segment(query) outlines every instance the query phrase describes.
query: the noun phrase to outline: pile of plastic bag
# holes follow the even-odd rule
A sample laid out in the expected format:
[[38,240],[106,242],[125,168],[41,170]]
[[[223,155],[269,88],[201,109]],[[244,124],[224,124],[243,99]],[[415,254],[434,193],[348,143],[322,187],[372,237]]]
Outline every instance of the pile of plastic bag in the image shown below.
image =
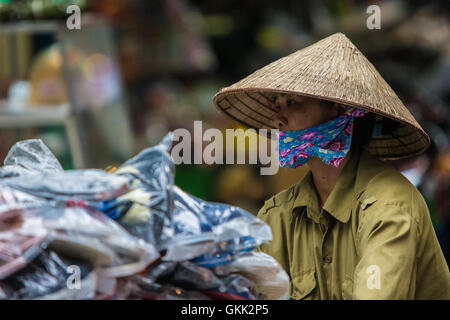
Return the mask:
[[64,171],[56,158],[40,140],[26,140],[13,145],[0,170],[0,299],[277,299],[286,297],[289,284],[288,276],[273,258],[254,249],[272,238],[269,226],[242,209],[224,204],[207,202],[187,194],[174,184],[174,164],[169,154],[172,138],[170,132],[159,145],[144,150],[113,172],[93,169]]

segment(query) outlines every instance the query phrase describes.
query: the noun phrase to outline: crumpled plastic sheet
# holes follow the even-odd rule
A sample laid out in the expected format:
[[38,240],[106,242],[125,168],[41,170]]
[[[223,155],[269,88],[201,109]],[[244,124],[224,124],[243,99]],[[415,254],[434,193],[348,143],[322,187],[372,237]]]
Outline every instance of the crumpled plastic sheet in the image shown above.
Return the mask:
[[18,142],[12,147],[4,161],[4,166],[0,170],[0,178],[4,178],[22,176],[33,174],[40,174],[44,172],[62,172],[63,170],[58,160],[44,143],[38,139],[31,139]]
[[[53,251],[43,251],[31,262],[23,269],[17,272],[14,277],[10,277],[5,280],[0,281],[0,299],[45,299],[49,300],[74,299],[93,299],[96,289],[96,280],[97,276],[94,268],[88,261],[62,255]],[[79,287],[76,289],[70,289],[68,285],[69,280],[68,273],[69,267],[75,267],[78,273]]]
[[[172,136],[170,132],[159,145],[144,150],[123,164],[113,175],[100,170],[84,170],[62,171],[58,162],[42,142],[30,141],[16,144],[8,156],[8,165],[0,169],[0,207],[0,215],[22,212],[25,221],[35,220],[47,234],[45,238],[48,243],[34,246],[86,261],[94,266],[97,277],[107,280],[96,297],[168,299],[210,297],[216,299],[257,299],[252,282],[243,275],[231,272],[220,276],[214,274],[213,269],[204,268],[230,263],[247,251],[251,251],[260,244],[272,239],[269,226],[242,209],[224,204],[207,202],[187,194],[174,185],[174,164],[168,152],[171,146]],[[28,264],[40,251],[36,250],[16,271]],[[153,263],[159,256],[157,249],[165,251],[165,257],[157,263]],[[13,230],[8,241],[15,239],[20,243],[21,239]],[[26,256],[23,251],[17,251],[17,256]],[[136,274],[145,269],[144,274]],[[124,278],[116,281],[112,278]],[[4,228],[12,228],[11,224]]]
[[37,255],[45,248],[49,248],[72,257],[76,257],[90,261],[102,276],[112,278],[129,276],[142,271],[158,258],[159,254],[154,246],[132,236],[121,226],[101,213],[84,208],[61,208],[42,207],[30,209],[15,210],[0,212],[0,280],[12,276],[27,265]]
[[4,166],[0,168],[0,186],[4,187],[9,187],[37,197],[61,201],[72,200],[99,201],[110,199],[122,195],[128,191],[128,179],[109,174],[105,171],[96,169],[64,171],[59,162],[49,149],[41,140],[32,139],[18,142],[12,147],[4,161]]
[[223,284],[221,280],[214,274],[212,270],[202,267],[188,261],[184,261],[178,263],[174,273],[173,273],[169,283],[190,290],[194,290],[198,291],[212,289],[217,288],[221,288]]
[[249,252],[238,256],[236,260],[228,264],[221,265],[214,268],[214,272],[218,275],[241,274],[253,282],[256,290],[264,299],[271,300],[281,299],[287,296],[289,292],[289,277],[279,263],[271,256],[261,252]]
[[36,197],[18,190],[13,189],[9,187],[4,186],[0,186],[0,214],[7,212],[12,211],[29,208],[34,208],[44,206],[49,206],[49,202],[47,200]]
[[197,266],[188,262],[181,263],[175,262],[170,262],[159,260],[153,264],[143,273],[130,277],[127,282],[122,288],[122,298],[127,299],[131,298],[136,299],[183,299],[187,298],[192,299],[200,298],[208,299],[208,297],[198,292],[198,289],[204,288],[208,288],[212,289],[221,285],[220,280],[209,270]]
[[40,253],[43,247],[46,247],[49,241],[49,231],[44,227],[42,219],[35,217],[26,217],[25,213],[23,209],[12,210],[0,212],[0,280],[6,278],[17,271],[25,267],[34,257]]
[[101,213],[84,208],[72,207],[74,208],[38,208],[27,212],[28,216],[43,218],[43,225],[50,233],[52,240],[48,247],[64,254],[88,260],[99,268],[99,272],[104,276],[113,278],[129,276],[142,271],[159,257],[159,253],[153,245],[132,236],[121,226]]
[[237,274],[231,274],[220,278],[223,284],[219,289],[213,290],[202,290],[201,292],[209,297],[209,298],[219,300],[256,300],[260,299],[259,295],[255,291],[253,282],[241,275]]
[[[33,264],[45,248],[87,261],[96,268],[96,273],[104,279],[129,276],[143,270],[152,262],[160,256],[154,246],[132,236],[121,226],[101,213],[88,208],[99,202],[115,198],[127,192],[130,180],[125,176],[113,175],[101,170],[80,170],[64,171],[57,160],[46,146],[39,140],[25,140],[14,145],[5,161],[5,166],[0,169],[0,250],[0,279],[16,279],[20,271]],[[40,284],[45,288],[45,282]]]
[[169,262],[160,260],[148,268],[144,273],[131,277],[128,282],[128,294],[123,298],[128,298],[157,299],[162,297],[161,294],[169,289],[169,292],[177,292],[179,293],[169,299],[185,296],[187,294],[191,295],[195,292],[206,297],[221,299],[256,299],[257,295],[252,291],[254,287],[253,283],[242,275],[232,274],[226,275],[219,277],[214,273],[212,269],[202,267],[188,261],[178,262]]
[[158,292],[154,298],[156,300],[209,300],[209,297],[197,291],[193,291],[187,290],[183,288],[175,287],[168,285],[162,286],[161,290]]
[[151,243],[156,244],[159,250],[167,250],[163,259],[169,261],[181,261],[194,259],[197,264],[207,267],[230,262],[236,254],[253,249],[262,243],[272,239],[270,227],[263,222],[244,210],[237,207],[219,203],[207,202],[186,193],[173,184],[174,178],[174,163],[168,152],[171,146],[172,136],[170,132],[159,145],[146,149],[122,165],[114,174],[127,176],[130,180],[130,191],[114,200],[103,202],[100,210],[112,218],[120,222],[130,233]]
[[109,174],[102,170],[92,169],[86,170],[75,170],[59,172],[42,172],[44,173],[9,178],[0,182],[0,185],[6,186],[35,196],[41,198],[64,201],[69,200],[101,201],[117,197],[127,192],[129,182],[127,178]]
[[[127,202],[139,203],[139,209],[133,208],[120,221],[123,226],[132,234],[158,247],[172,235],[170,231],[172,203],[170,188],[174,182],[174,174],[175,166],[168,152],[171,146],[172,138],[172,134],[170,131],[158,145],[146,149],[142,151],[137,155],[124,163],[114,174],[118,176],[126,176],[131,182],[130,193],[128,198],[122,198],[120,203]],[[106,203],[106,205],[114,206],[114,203]]]
[[151,265],[144,273],[136,276],[133,280],[138,284],[147,285],[156,283],[163,285],[170,285],[180,287],[189,290],[195,290],[195,291],[219,288],[222,286],[222,281],[209,269],[201,267],[188,261],[178,262],[168,262],[160,260],[156,263]]
[[207,202],[186,193],[174,185],[172,189],[174,201],[174,207],[171,227],[174,234],[165,244],[167,252],[163,260],[176,261],[188,260],[196,258],[196,263],[207,267],[230,262],[237,253],[252,250],[264,242],[272,240],[272,234],[269,226],[249,213],[240,208],[220,203]]
[[178,287],[168,284],[163,285],[158,283],[140,283],[140,286],[136,286],[132,287],[133,283],[127,282],[120,288],[121,296],[119,293],[119,299],[124,299],[131,300],[135,299],[144,300],[210,300],[208,296],[201,293],[202,292],[188,290],[184,288]]

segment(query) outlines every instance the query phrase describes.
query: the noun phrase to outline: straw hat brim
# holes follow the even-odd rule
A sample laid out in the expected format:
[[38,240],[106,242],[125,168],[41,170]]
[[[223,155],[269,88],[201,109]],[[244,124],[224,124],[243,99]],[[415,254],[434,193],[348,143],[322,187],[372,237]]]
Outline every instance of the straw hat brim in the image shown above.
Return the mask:
[[[338,33],[272,63],[258,70],[242,80],[229,87],[221,89],[213,98],[213,102],[216,108],[231,119],[249,128],[260,129],[269,129],[276,128],[273,119],[276,112],[270,105],[268,97],[270,93],[279,93],[292,94],[331,101],[350,106],[358,107],[395,121],[399,125],[387,134],[376,137],[372,137],[367,146],[370,153],[378,158],[386,160],[393,160],[408,157],[422,153],[430,146],[430,140],[428,136],[400,100],[391,88],[378,73],[375,68],[343,34]],[[342,52],[337,51],[342,47]]]

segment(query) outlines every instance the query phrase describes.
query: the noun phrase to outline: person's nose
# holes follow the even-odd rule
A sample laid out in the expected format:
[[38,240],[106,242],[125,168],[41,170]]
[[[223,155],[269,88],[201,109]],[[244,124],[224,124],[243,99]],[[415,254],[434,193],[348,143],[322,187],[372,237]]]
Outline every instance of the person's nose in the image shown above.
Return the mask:
[[287,109],[285,105],[284,105],[282,101],[276,101],[275,104],[275,108],[277,112],[274,116],[274,126],[280,130],[287,130],[288,124]]
[[276,128],[283,131],[283,130],[287,130],[285,129],[288,125],[288,121],[286,117],[279,112],[280,113],[275,114],[274,119],[274,123]]

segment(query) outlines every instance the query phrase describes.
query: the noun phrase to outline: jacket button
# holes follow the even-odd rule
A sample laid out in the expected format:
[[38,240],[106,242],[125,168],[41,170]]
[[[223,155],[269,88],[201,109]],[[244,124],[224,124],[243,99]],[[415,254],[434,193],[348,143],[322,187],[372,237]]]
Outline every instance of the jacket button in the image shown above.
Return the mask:
[[325,263],[330,264],[332,261],[332,257],[327,255],[328,256],[325,256],[323,260],[324,260]]

